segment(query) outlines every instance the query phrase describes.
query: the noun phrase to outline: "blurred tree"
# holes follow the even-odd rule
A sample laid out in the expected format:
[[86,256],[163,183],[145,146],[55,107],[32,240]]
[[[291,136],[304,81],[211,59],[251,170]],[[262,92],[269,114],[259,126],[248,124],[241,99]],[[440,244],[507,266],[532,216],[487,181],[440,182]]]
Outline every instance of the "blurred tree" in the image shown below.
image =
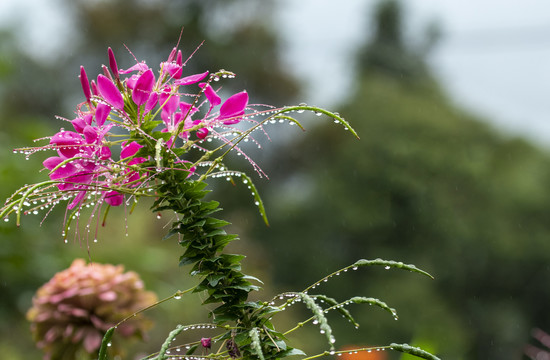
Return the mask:
[[414,48],[409,45],[411,39],[406,39],[403,29],[403,9],[398,0],[379,1],[375,7],[373,27],[373,35],[360,56],[361,67],[364,72],[372,71],[376,73],[383,73],[394,76],[398,76],[404,80],[426,78],[430,76],[424,60],[426,54],[438,41],[440,34],[438,26],[434,23],[430,24],[426,30],[426,35],[420,47]]
[[546,304],[550,295],[546,285],[550,280],[549,206],[550,156],[523,140],[506,137],[463,110],[456,108],[429,74],[424,57],[404,46],[401,7],[397,1],[381,2],[376,13],[376,30],[359,61],[358,89],[340,111],[359,133],[361,142],[326,126],[314,129],[290,155],[286,152],[274,159],[267,170],[273,181],[263,190],[272,227],[266,231],[262,226],[251,226],[255,237],[262,240],[274,259],[286,260],[269,264],[282,287],[301,289],[322,275],[358,259],[379,257],[413,263],[433,273],[437,281],[430,282],[412,275],[368,269],[359,274],[347,274],[326,285],[341,299],[356,295],[377,296],[396,307],[402,318],[397,322],[371,309],[357,314],[365,328],[360,332],[336,330],[338,341],[375,344],[399,341],[429,344],[445,359],[517,359],[533,325],[550,329],[550,319]]

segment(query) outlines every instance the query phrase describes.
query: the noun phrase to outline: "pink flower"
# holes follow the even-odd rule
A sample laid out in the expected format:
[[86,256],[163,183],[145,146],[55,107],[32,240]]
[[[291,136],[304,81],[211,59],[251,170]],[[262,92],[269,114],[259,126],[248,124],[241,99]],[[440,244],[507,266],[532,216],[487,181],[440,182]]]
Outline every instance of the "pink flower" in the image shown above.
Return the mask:
[[[134,272],[125,272],[122,266],[95,263],[87,264],[83,259],[76,259],[69,268],[56,274],[50,281],[41,287],[33,298],[33,306],[27,313],[27,317],[31,324],[31,330],[39,348],[43,349],[46,359],[70,359],[81,358],[78,354],[84,351],[90,354],[96,353],[107,330],[126,317],[156,301],[156,296],[151,292],[145,291],[142,279]],[[149,321],[138,314],[130,320],[119,325],[117,332],[121,337],[142,337],[150,325]]]
[[211,347],[211,338],[207,338],[203,337],[200,341],[202,346],[207,349],[210,349]]

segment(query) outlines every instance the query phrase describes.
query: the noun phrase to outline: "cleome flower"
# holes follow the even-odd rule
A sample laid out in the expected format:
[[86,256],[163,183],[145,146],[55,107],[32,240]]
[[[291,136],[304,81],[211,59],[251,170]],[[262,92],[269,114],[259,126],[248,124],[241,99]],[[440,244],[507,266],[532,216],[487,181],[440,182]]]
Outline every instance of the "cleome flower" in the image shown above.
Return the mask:
[[[76,259],[69,268],[56,274],[51,280],[39,289],[33,299],[33,305],[27,314],[33,335],[38,347],[44,351],[46,360],[86,358],[96,354],[105,333],[109,328],[116,325],[123,319],[156,302],[156,296],[151,292],[144,290],[144,284],[135,272],[124,272],[124,267],[106,264],[86,263],[81,259]],[[126,338],[136,337],[142,338],[150,323],[139,314],[117,326],[118,334]]]
[[[126,69],[119,69],[113,51],[108,48],[109,66],[102,66],[103,72],[90,82],[84,67],[80,68],[80,80],[85,100],[76,107],[76,116],[73,120],[62,119],[69,123],[70,129],[61,128],[55,135],[44,138],[50,142],[43,146],[14,150],[28,156],[42,150],[56,152],[42,162],[50,180],[37,184],[27,185],[15,192],[0,210],[0,217],[7,221],[9,214],[16,213],[18,226],[21,214],[37,214],[44,209],[47,215],[56,205],[66,201],[68,214],[63,237],[67,238],[70,223],[76,219],[75,235],[77,236],[81,211],[90,208],[91,214],[86,227],[90,233],[92,218],[102,211],[102,206],[113,207],[129,204],[141,197],[159,197],[158,190],[164,181],[163,174],[168,171],[186,172],[188,181],[202,181],[210,177],[241,177],[254,196],[255,203],[266,221],[263,205],[251,180],[244,172],[228,170],[222,161],[228,153],[235,152],[246,159],[260,177],[267,175],[243,150],[241,144],[250,141],[259,147],[259,143],[252,136],[257,129],[261,134],[268,135],[263,128],[266,123],[285,122],[302,126],[288,113],[310,111],[326,114],[353,132],[347,123],[336,114],[303,104],[299,106],[278,108],[267,105],[250,105],[247,91],[241,91],[226,97],[213,84],[222,78],[233,78],[235,74],[224,70],[213,73],[209,71],[193,74],[184,74],[185,63],[181,51],[174,48],[156,72],[142,61]],[[96,232],[100,220],[97,216]]]

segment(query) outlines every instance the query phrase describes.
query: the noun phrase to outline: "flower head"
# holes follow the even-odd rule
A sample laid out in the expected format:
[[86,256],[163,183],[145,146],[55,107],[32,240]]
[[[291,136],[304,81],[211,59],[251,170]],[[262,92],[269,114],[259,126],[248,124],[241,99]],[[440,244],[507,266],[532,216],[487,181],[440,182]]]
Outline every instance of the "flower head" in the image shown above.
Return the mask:
[[[36,213],[40,210],[49,209],[63,201],[67,201],[67,209],[73,212],[67,217],[69,222],[79,217],[83,208],[91,208],[92,214],[90,220],[101,210],[103,205],[118,206],[129,204],[129,198],[158,197],[166,172],[183,172],[185,181],[202,181],[209,177],[230,178],[247,174],[236,171],[228,171],[223,162],[225,156],[231,151],[243,156],[260,176],[267,176],[256,163],[244,153],[243,144],[249,141],[259,146],[253,133],[267,134],[263,127],[266,123],[281,122],[297,123],[291,116],[282,114],[294,111],[303,112],[308,106],[277,108],[266,105],[251,105],[246,90],[232,94],[221,93],[221,88],[211,85],[223,78],[233,78],[234,74],[224,70],[185,75],[181,51],[174,49],[156,71],[144,62],[139,62],[127,69],[119,69],[113,51],[108,49],[109,67],[102,66],[103,73],[90,82],[84,67],[79,70],[85,101],[77,106],[75,119],[67,120],[74,130],[61,129],[49,138],[49,145],[18,150],[29,155],[42,149],[57,152],[43,162],[51,181],[25,186],[6,202],[0,213],[3,218],[16,211],[18,224],[20,214]],[[247,185],[258,200],[255,190],[246,176]],[[338,117],[338,121],[350,129],[343,119]],[[255,201],[258,205],[265,218],[260,201]]]
[[206,349],[210,349],[211,347],[211,338],[207,337],[209,338],[202,337],[200,341],[202,346]]
[[[76,259],[69,268],[56,274],[51,280],[39,289],[33,299],[33,305],[27,314],[33,335],[38,347],[44,350],[46,359],[75,359],[79,353],[94,354],[99,349],[102,338],[108,329],[139,310],[154,303],[157,297],[151,292],[145,291],[143,282],[135,272],[125,272],[122,266],[92,263],[87,264],[81,259]],[[138,314],[117,326],[118,333],[124,337],[143,337],[145,331],[151,324]]]

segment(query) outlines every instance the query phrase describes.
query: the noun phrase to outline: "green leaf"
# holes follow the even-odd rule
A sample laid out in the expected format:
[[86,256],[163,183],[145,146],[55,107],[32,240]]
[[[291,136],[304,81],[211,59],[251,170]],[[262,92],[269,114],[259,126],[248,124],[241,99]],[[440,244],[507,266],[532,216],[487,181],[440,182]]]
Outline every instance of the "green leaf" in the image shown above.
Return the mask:
[[106,360],[108,359],[107,354],[107,349],[116,328],[114,327],[110,327],[107,331],[102,340],[100,350],[99,348],[98,360]]
[[334,307],[334,310],[338,311],[341,315],[347,319],[356,327],[360,326],[359,325],[352,316],[350,312],[348,310],[341,306],[336,306],[340,304],[339,303],[339,302],[333,298],[323,295],[316,295],[315,298],[323,301],[329,305],[329,306]]
[[242,290],[248,292],[255,291],[259,291],[260,289],[261,288],[255,285],[249,284],[248,285],[244,285],[228,286],[226,288]]
[[190,347],[186,353],[186,355],[190,355],[194,354],[194,353],[198,347],[198,344],[195,344]]
[[214,287],[218,285],[219,281],[225,277],[225,274],[212,274],[207,277],[207,280],[210,286]]
[[262,218],[267,226],[269,226],[269,222],[267,218],[267,214],[262,200],[257,189],[253,183],[251,178],[245,174],[241,172],[241,177],[243,182],[247,184],[252,193],[255,203],[258,207],[258,209]]
[[266,306],[264,309],[259,312],[259,316],[266,317],[282,311],[282,309],[278,307],[270,306]]
[[405,264],[401,262],[398,262],[390,260],[384,260],[380,259],[370,260],[361,259],[352,265],[347,268],[370,266],[383,266],[388,269],[391,268],[397,268],[406,270],[422,274],[431,278],[434,279],[434,277],[428,273],[418,268],[414,265],[410,264]]
[[259,283],[264,284],[261,280],[253,276],[248,275],[244,275],[243,278],[244,279],[249,280],[253,280],[259,282]]
[[[159,120],[157,121],[147,121],[143,122],[141,128],[146,132],[150,132],[160,124],[163,122]],[[171,135],[168,133],[154,132],[153,134],[159,133],[162,134],[166,134]],[[155,136],[156,140],[157,139],[159,138]]]
[[218,229],[214,230],[205,235],[207,237],[213,237],[219,235],[224,235],[226,234],[225,230],[221,229]]
[[350,299],[350,301],[357,304],[366,303],[370,305],[374,305],[379,307],[385,310],[391,314],[396,320],[397,318],[397,314],[395,310],[387,305],[386,303],[380,300],[375,298],[359,297],[354,297]]
[[301,350],[296,348],[289,348],[286,350],[282,351],[278,353],[278,358],[283,358],[289,356],[306,356],[308,355]]
[[421,358],[429,360],[439,360],[441,359],[436,356],[431,354],[417,347],[414,347],[407,344],[397,344],[394,343],[390,344],[391,349],[404,353],[405,353]]
[[226,266],[230,266],[236,264],[240,264],[241,260],[245,258],[247,256],[235,254],[221,254],[220,257],[223,261],[223,264]]

